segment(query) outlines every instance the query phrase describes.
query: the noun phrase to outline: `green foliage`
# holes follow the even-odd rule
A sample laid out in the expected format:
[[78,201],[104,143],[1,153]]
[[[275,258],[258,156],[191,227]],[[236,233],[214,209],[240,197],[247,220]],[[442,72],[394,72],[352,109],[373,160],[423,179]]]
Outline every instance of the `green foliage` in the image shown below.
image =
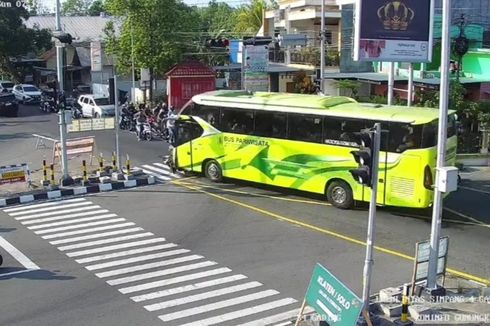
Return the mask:
[[250,5],[243,5],[235,12],[234,19],[235,23],[234,30],[235,34],[239,36],[248,35],[256,35],[256,34],[262,26],[263,16],[267,6],[266,2],[263,0],[252,0]]
[[349,90],[350,92],[350,96],[355,99],[358,100],[358,92],[361,85],[361,83],[360,82],[346,79],[344,80],[339,80],[335,82],[335,86],[340,89]]
[[134,59],[136,68],[148,68],[153,71],[153,75],[162,75],[181,59],[184,49],[193,43],[193,34],[186,31],[196,31],[199,22],[198,14],[184,3],[173,0],[107,0],[105,6],[111,15],[124,17],[119,36],[115,34],[113,25],[106,26],[107,51],[117,57],[117,69],[122,72],[129,72],[131,66],[132,50],[134,51]]
[[92,2],[88,8],[86,13],[90,16],[99,16],[101,12],[105,12],[106,10],[104,4],[102,0],[96,0]]
[[87,0],[65,0],[62,4],[62,6],[61,11],[62,15],[77,16],[81,16],[86,15],[89,5],[89,4]]
[[29,15],[25,8],[16,8],[3,8],[0,12],[0,43],[0,72],[11,76],[16,81],[20,82],[21,78],[20,71],[15,68],[10,60],[11,57],[15,57],[20,55],[24,55],[30,52],[39,52],[51,46],[51,40],[49,30],[30,29],[25,26],[22,19],[27,19]]
[[370,103],[378,104],[382,104],[386,105],[387,103],[387,97],[379,95],[374,95],[370,97],[368,101]]
[[305,71],[301,70],[301,71],[296,72],[293,78],[293,81],[295,89],[295,93],[308,94],[312,94],[316,93],[316,85],[312,82],[311,77],[307,75]]

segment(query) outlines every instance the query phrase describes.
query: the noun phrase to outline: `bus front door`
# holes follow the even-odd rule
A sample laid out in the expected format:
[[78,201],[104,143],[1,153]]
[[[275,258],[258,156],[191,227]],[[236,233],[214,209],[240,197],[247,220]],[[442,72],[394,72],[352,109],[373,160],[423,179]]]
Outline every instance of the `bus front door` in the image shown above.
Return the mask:
[[200,165],[199,153],[196,152],[200,150],[192,143],[203,134],[203,130],[199,124],[192,120],[177,120],[175,126],[175,142],[174,146],[176,155],[175,160],[175,164],[177,168],[189,171],[195,171],[196,165]]

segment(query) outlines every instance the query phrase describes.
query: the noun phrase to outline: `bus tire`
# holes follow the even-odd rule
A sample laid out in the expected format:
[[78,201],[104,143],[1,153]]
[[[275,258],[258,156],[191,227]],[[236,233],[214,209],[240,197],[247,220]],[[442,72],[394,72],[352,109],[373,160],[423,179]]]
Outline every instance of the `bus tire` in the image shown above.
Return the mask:
[[223,178],[222,168],[221,167],[217,161],[213,160],[210,160],[206,162],[204,170],[205,176],[209,179],[214,182],[221,182]]
[[352,190],[348,183],[344,181],[340,180],[334,180],[328,184],[326,191],[327,200],[334,206],[338,208],[345,209],[349,209],[354,206],[354,202]]

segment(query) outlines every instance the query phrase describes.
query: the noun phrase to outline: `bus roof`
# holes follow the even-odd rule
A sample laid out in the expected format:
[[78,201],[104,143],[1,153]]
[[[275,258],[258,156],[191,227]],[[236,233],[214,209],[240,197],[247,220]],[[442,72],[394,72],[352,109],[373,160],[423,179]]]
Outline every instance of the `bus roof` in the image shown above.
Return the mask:
[[349,118],[364,118],[368,120],[401,122],[413,124],[424,124],[438,119],[438,109],[421,107],[391,106],[366,103],[359,103],[352,98],[341,96],[322,96],[305,94],[285,93],[276,93],[260,92],[252,93],[244,91],[221,90],[208,92],[194,96],[193,101],[199,104],[211,105],[227,107],[239,107],[245,109],[257,109],[288,112],[333,116]]

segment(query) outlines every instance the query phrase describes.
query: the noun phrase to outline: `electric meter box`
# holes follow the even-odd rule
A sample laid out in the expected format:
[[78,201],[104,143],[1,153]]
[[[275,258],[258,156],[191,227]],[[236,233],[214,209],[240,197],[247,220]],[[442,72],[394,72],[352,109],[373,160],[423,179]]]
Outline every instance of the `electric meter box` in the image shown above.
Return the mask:
[[438,190],[444,193],[447,193],[452,192],[457,190],[458,180],[458,168],[454,167],[442,167],[438,169],[438,171],[437,186]]

